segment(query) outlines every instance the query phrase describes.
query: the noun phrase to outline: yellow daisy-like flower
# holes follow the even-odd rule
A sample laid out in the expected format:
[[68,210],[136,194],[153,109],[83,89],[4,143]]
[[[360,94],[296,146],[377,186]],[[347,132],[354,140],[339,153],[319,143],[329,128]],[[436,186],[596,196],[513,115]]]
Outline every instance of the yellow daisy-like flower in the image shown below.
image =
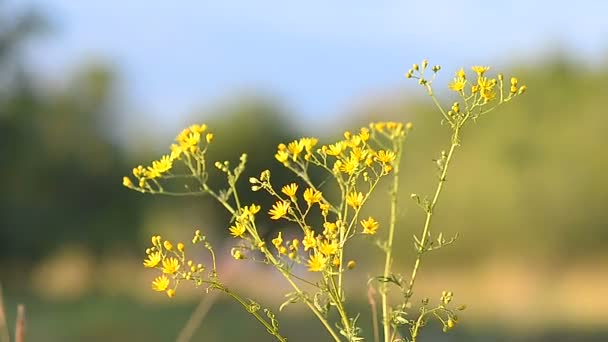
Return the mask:
[[304,199],[308,204],[308,206],[311,206],[312,204],[320,202],[322,198],[322,192],[314,190],[315,189],[309,188],[305,190],[304,195],[303,194]]
[[456,77],[458,78],[454,78],[453,82],[449,83],[448,86],[450,89],[456,92],[462,91],[464,88],[466,83],[466,79],[464,78],[460,78]]
[[346,144],[342,141],[339,141],[339,142],[329,145],[326,151],[326,152],[328,155],[337,156],[341,154],[345,149],[346,148]]
[[271,209],[268,213],[271,215],[271,219],[276,220],[277,220],[283,217],[287,214],[290,207],[290,202],[284,201],[279,201],[274,204]]
[[376,220],[371,217],[367,217],[369,218],[361,221],[361,225],[363,226],[363,234],[367,234],[371,235],[376,234],[378,227],[379,229],[379,224]]
[[278,232],[278,236],[276,238],[272,239],[272,243],[277,249],[281,249],[280,248],[283,242],[282,236],[282,232]]
[[308,270],[312,272],[320,272],[324,270],[326,266],[327,262],[327,258],[323,256],[323,255],[319,253],[316,253],[312,256],[311,256],[308,262]]
[[321,241],[318,247],[318,251],[324,255],[326,256],[330,256],[336,253],[338,249],[338,243],[334,241],[330,241]]
[[158,172],[162,174],[168,171],[172,168],[172,161],[170,157],[171,156],[166,155],[162,156],[160,160],[152,162],[152,168],[154,169]]
[[396,154],[392,151],[379,150],[376,156],[376,160],[377,160],[383,163],[392,163],[396,158]]
[[170,283],[170,282],[169,278],[164,275],[162,275],[158,277],[152,282],[152,289],[155,291],[161,292],[165,291],[168,287]]
[[175,140],[181,144],[183,144],[185,140],[186,140],[188,136],[192,131],[190,128],[185,128],[178,134]]
[[302,141],[301,140],[299,141],[293,141],[288,144],[287,149],[293,156],[294,161],[296,160],[299,155],[304,149],[304,145]]
[[358,167],[359,163],[359,159],[355,154],[351,152],[350,157],[344,160],[343,161],[341,165],[340,163],[339,170],[347,174],[351,175],[355,173]]
[[291,183],[291,184],[284,186],[281,191],[283,193],[291,198],[294,198],[296,194],[298,187],[299,186],[295,183]]
[[181,141],[182,144],[188,147],[192,147],[197,145],[200,141],[201,134],[197,132],[191,132],[185,137]]
[[170,147],[171,151],[170,155],[170,159],[173,160],[181,159],[181,156],[183,152],[185,152],[180,145],[174,144],[173,143]]
[[156,169],[150,166],[148,166],[146,170],[146,177],[150,179],[160,178],[162,175],[162,173]]
[[314,234],[315,234],[313,230],[308,229],[305,234],[305,236],[302,241],[303,247],[304,245],[304,250],[306,251],[311,248],[315,248],[317,240],[315,239]]
[[163,273],[170,274],[175,274],[179,269],[181,265],[180,266],[179,260],[174,257],[169,257],[171,258],[167,258],[162,261],[163,269]]
[[160,262],[162,258],[160,251],[156,251],[149,254],[147,259],[144,260],[143,265],[148,268],[152,268],[157,266]]
[[230,227],[229,229],[230,233],[234,238],[241,237],[243,236],[246,231],[246,227],[243,225],[237,222],[235,225]]
[[466,80],[466,75],[464,71],[465,70],[461,68],[456,74],[456,76],[453,81],[453,82],[449,83],[448,86],[451,90],[458,92],[463,90],[467,81]]
[[363,194],[360,192],[355,192],[348,194],[346,200],[347,204],[356,209],[360,207],[362,205],[364,198]]
[[317,145],[318,141],[318,139],[316,138],[304,138],[300,139],[300,144],[302,144],[307,152],[308,153],[312,153],[313,148]]
[[486,72],[491,68],[488,66],[472,66],[471,70],[472,69],[479,77],[482,77],[483,76],[485,72]]

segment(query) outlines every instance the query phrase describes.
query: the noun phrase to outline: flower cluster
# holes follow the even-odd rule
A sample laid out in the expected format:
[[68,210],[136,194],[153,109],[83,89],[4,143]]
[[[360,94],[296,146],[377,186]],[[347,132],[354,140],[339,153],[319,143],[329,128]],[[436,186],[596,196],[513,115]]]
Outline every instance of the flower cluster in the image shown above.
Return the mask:
[[433,93],[432,84],[438,71],[442,68],[439,65],[432,67],[433,76],[430,79],[425,77],[425,72],[428,66],[428,61],[424,60],[421,66],[414,64],[412,68],[407,72],[406,77],[418,79],[420,85],[424,86],[429,94],[434,100],[446,120],[451,126],[460,128],[469,118],[476,119],[482,115],[492,110],[501,104],[510,101],[515,97],[524,93],[528,88],[524,85],[519,85],[518,79],[514,77],[510,77],[510,87],[505,89],[504,76],[501,72],[494,77],[487,76],[490,66],[472,66],[471,69],[475,74],[472,78],[468,77],[463,67],[455,73],[453,80],[448,84],[448,88],[458,94],[461,100],[452,103],[451,108],[446,111],[440,106]]
[[[319,139],[307,137],[285,144],[279,144],[274,158],[304,181],[305,187],[295,182],[285,184],[276,191],[270,180],[270,171],[263,171],[259,178],[252,177],[249,179],[253,191],[264,190],[277,200],[267,212],[272,220],[284,220],[301,227],[301,238],[284,240],[282,231],[272,240],[278,259],[285,258],[296,264],[305,264],[310,272],[340,272],[342,264],[342,251],[347,240],[354,236],[360,211],[381,178],[391,173],[398,156],[395,148],[412,128],[411,123],[405,124],[394,122],[377,122],[359,129],[356,134],[349,131],[344,133],[344,138],[336,142],[316,148]],[[342,198],[338,203],[331,203],[324,194],[310,179],[308,171],[312,166],[328,172],[335,180],[341,190]],[[372,235],[376,234],[380,225],[372,216],[360,221],[362,234]],[[317,207],[323,218],[323,229],[313,229],[308,218],[312,209]],[[242,237],[245,229],[238,223],[231,228],[231,234],[236,237]],[[393,149],[385,148],[392,145]]]
[[[206,268],[201,264],[196,264],[191,260],[187,260],[184,253],[185,249],[184,243],[180,242],[175,246],[168,240],[162,240],[161,236],[156,235],[151,237],[152,246],[146,249],[146,257],[143,262],[144,267],[157,269],[162,273],[152,281],[152,290],[160,292],[165,292],[170,299],[175,296],[176,290],[181,280],[187,280],[202,281],[202,274]],[[200,235],[200,231],[197,231],[195,237]]]
[[175,143],[170,146],[170,153],[152,162],[150,166],[145,166],[139,165],[132,170],[132,174],[137,180],[137,184],[134,184],[130,177],[127,176],[123,177],[123,186],[142,192],[153,192],[163,189],[158,181],[165,176],[171,176],[170,172],[176,161],[183,161],[187,166],[191,167],[194,161],[204,159],[204,155],[208,144],[212,141],[214,137],[213,133],[207,132],[207,125],[193,124],[179,133],[175,139]]

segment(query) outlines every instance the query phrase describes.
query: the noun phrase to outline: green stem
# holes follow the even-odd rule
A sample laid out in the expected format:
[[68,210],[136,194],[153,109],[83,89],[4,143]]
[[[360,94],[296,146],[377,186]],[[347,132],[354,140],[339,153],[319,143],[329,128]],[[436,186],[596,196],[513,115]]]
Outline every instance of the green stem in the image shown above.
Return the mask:
[[277,329],[269,323],[259,314],[257,310],[251,310],[251,303],[249,303],[241,297],[227,288],[222,285],[215,283],[213,287],[225,293],[234,299],[238,302],[245,308],[247,312],[251,313],[266,329],[268,333],[274,336],[278,341],[283,342],[287,342],[287,339],[280,335]]
[[[391,199],[390,216],[389,233],[385,248],[386,256],[383,277],[385,279],[389,277],[392,263],[392,248],[396,223],[399,182],[399,168],[401,157],[401,142],[398,142],[396,147],[397,153],[397,157],[394,164],[394,173],[393,182],[391,190]],[[385,342],[390,342],[390,325],[388,301],[388,285],[385,281],[380,292],[381,298],[384,338]]]
[[272,254],[266,249],[262,250],[268,259],[280,272],[287,281],[303,300],[304,302],[315,315],[323,325],[331,336],[337,342],[341,342],[340,338],[331,326],[325,317],[319,311],[310,300],[293,280],[290,273],[282,268]]
[[405,294],[406,299],[405,306],[409,302],[415,282],[418,271],[420,267],[422,254],[424,253],[424,249],[429,236],[429,231],[435,207],[437,203],[445,182],[448,169],[455,150],[459,143],[458,141],[459,137],[459,129],[456,129],[453,134],[451,147],[447,155],[437,187],[432,201],[427,210],[426,219],[419,248],[409,284]]

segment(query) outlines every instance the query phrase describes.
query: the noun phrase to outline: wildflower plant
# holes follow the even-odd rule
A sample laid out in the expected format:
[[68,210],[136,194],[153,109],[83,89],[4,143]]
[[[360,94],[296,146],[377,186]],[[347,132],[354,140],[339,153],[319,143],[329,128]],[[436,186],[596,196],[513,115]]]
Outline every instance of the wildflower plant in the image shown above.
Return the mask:
[[[474,77],[470,79],[462,68],[447,87],[457,94],[458,99],[446,109],[435,96],[433,83],[441,66],[430,67],[431,75],[427,77],[429,63],[425,60],[420,65],[414,64],[405,77],[416,79],[426,91],[442,115],[442,123],[449,127],[451,134],[450,145],[434,161],[438,170],[437,186],[430,197],[411,195],[425,217],[424,226],[414,236],[416,255],[409,277],[392,270],[395,234],[407,231],[404,223],[397,220],[399,208],[398,197],[404,144],[413,128],[411,123],[375,122],[354,132],[347,131],[341,140],[322,145],[317,138],[307,137],[278,145],[274,158],[294,175],[293,181],[286,184],[275,184],[268,170],[242,181],[248,156],[242,154],[235,168],[227,161],[217,161],[212,164],[226,179],[226,187],[218,189],[208,183],[210,168],[206,153],[215,137],[205,125],[193,125],[180,132],[167,155],[145,167],[140,165],[133,169],[133,177],[124,177],[122,185],[142,193],[173,195],[209,195],[219,202],[232,217],[225,230],[235,241],[231,254],[234,259],[261,262],[275,269],[291,288],[279,310],[290,304],[301,303],[307,307],[334,341],[360,341],[362,329],[357,314],[347,311],[344,274],[356,266],[355,260],[345,260],[345,253],[353,239],[377,236],[385,258],[381,269],[367,284],[379,291],[381,320],[372,321],[375,341],[380,341],[380,329],[383,341],[417,341],[422,327],[431,319],[437,319],[446,331],[455,327],[459,319],[457,314],[464,306],[454,307],[452,291],[443,291],[436,302],[423,297],[414,302],[414,290],[424,255],[453,243],[457,237],[447,238],[432,231],[433,215],[446,182],[449,167],[467,125],[526,91],[516,78],[510,78],[510,87],[505,88],[504,75],[498,74],[494,79],[488,76],[489,67],[473,66]],[[253,300],[244,298],[222,283],[213,247],[200,230],[196,230],[191,244],[201,244],[209,256],[207,264],[194,264],[184,243],[174,243],[153,235],[143,266],[157,270],[158,276],[152,281],[152,289],[174,298],[181,282],[187,281],[206,288],[223,292],[238,302],[278,341],[285,341],[274,313]],[[363,210],[383,179],[390,181],[388,222],[383,222],[373,215],[362,215]],[[269,209],[254,203],[242,203],[236,183],[248,181],[253,191],[273,198],[275,202]],[[259,232],[256,218],[266,215],[278,224],[292,226],[296,232],[279,231],[270,241],[265,241]],[[325,173],[338,190],[331,192],[328,184],[315,182],[311,176],[312,171]],[[390,303],[388,294],[392,290],[400,294],[398,303]],[[301,276],[300,269],[307,269],[307,276]],[[372,304],[373,318],[378,316]]]

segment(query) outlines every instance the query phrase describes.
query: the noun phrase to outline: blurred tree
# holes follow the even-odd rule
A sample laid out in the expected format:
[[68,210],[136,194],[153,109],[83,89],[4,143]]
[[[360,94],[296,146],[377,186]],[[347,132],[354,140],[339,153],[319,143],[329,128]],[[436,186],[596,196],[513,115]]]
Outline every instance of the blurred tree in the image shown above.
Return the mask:
[[110,126],[107,121],[113,107],[116,78],[113,71],[102,65],[86,65],[69,78],[66,86],[44,87],[37,83],[36,77],[28,72],[22,57],[22,44],[43,27],[41,17],[30,12],[15,16],[0,11],[0,75],[3,85],[0,95],[0,189],[0,257],[14,257],[36,259],[65,243],[84,243],[96,252],[110,243],[133,244],[139,215],[138,204],[132,198],[121,196],[120,178],[129,166],[119,148],[112,143],[104,129]]

